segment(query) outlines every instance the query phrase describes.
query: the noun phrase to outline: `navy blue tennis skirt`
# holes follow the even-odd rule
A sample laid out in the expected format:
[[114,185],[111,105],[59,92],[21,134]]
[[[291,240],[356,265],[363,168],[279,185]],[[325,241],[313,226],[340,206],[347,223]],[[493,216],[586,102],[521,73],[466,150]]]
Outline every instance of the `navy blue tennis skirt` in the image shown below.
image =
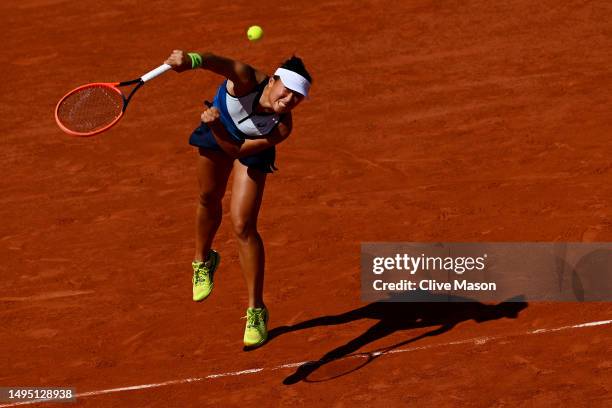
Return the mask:
[[[247,167],[256,169],[266,173],[271,173],[277,169],[274,165],[276,153],[275,150],[275,146],[272,147],[255,154],[239,158],[239,161]],[[205,149],[220,151],[223,149],[218,145],[210,128],[206,124],[202,123],[194,130],[189,139],[189,144],[193,146]]]

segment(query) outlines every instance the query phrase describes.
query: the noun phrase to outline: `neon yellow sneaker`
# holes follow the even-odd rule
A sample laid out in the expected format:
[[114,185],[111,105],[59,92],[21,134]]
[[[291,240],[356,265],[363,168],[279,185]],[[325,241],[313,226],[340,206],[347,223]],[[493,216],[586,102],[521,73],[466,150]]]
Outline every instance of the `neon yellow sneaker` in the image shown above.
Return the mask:
[[247,319],[244,335],[244,345],[248,348],[254,348],[264,344],[268,337],[267,325],[269,316],[267,309],[265,308],[248,308],[247,310],[246,321]]
[[214,274],[220,262],[220,257],[218,253],[211,249],[209,252],[208,258],[206,262],[196,261],[192,262],[193,272],[193,276],[192,280],[193,286],[193,301],[201,301],[207,298],[214,288],[214,281],[213,283]]

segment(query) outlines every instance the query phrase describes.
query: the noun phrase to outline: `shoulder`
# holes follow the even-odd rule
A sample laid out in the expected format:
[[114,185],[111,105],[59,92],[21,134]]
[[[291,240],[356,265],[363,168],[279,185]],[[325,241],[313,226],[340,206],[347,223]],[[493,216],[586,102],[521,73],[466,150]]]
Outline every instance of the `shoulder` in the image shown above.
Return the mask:
[[236,71],[237,75],[233,78],[228,78],[228,88],[237,96],[245,95],[257,89],[260,84],[269,77],[263,72],[258,70],[247,64],[236,62]]

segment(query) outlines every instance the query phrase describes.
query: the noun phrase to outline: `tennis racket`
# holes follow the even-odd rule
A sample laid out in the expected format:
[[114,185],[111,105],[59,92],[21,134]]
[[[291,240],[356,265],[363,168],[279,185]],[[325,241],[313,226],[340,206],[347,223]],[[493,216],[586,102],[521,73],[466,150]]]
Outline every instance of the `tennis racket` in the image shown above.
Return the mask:
[[[62,130],[70,135],[83,137],[96,135],[109,129],[121,119],[130,101],[136,91],[148,81],[171,69],[171,65],[163,64],[137,79],[116,83],[92,83],[81,86],[67,93],[58,103],[55,110],[55,118],[57,123]],[[127,96],[120,88],[130,85],[136,85]]]

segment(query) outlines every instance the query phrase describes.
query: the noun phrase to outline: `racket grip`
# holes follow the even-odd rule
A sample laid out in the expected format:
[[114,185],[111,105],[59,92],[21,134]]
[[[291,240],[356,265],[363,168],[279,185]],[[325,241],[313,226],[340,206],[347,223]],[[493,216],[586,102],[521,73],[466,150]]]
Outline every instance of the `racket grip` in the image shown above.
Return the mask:
[[172,68],[169,64],[163,64],[148,73],[147,73],[142,76],[141,79],[143,83],[156,77],[164,73]]
[[209,108],[213,107],[213,105],[210,101],[206,100],[204,101],[204,105],[208,107]]

